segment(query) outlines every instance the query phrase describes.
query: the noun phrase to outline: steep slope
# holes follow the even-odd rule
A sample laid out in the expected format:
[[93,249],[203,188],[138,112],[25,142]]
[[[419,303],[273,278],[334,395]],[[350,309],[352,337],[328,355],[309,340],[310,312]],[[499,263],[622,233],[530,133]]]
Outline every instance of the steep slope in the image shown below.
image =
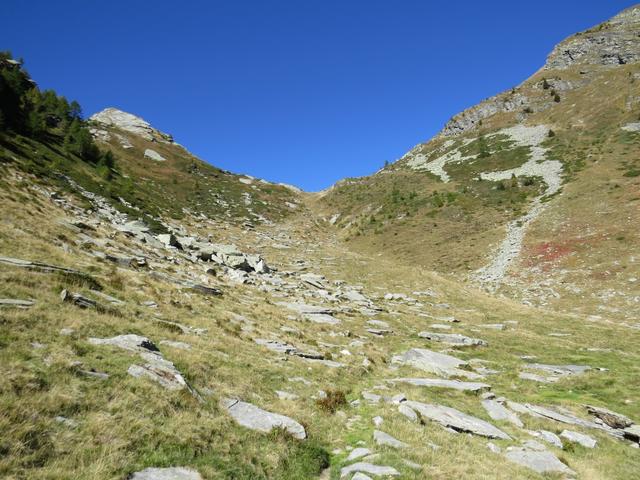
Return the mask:
[[636,281],[640,275],[637,226],[638,174],[640,151],[640,65],[640,7],[636,6],[589,30],[572,36],[554,48],[542,69],[517,87],[491,98],[453,117],[435,138],[417,146],[393,164],[369,177],[345,180],[323,194],[318,203],[321,212],[337,226],[356,249],[385,252],[400,261],[417,263],[438,271],[451,272],[492,290],[500,290],[529,302],[627,318],[636,317],[640,303]]

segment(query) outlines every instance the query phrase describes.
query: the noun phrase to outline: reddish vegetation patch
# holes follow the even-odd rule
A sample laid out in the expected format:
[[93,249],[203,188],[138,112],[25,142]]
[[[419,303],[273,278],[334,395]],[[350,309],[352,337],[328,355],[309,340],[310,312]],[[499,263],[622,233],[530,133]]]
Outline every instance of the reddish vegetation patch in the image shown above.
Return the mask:
[[551,266],[550,264],[554,263],[576,251],[576,246],[585,242],[585,239],[572,239],[559,242],[544,242],[532,245],[527,248],[525,254],[525,262],[528,267],[537,266],[542,266],[543,270],[548,270]]

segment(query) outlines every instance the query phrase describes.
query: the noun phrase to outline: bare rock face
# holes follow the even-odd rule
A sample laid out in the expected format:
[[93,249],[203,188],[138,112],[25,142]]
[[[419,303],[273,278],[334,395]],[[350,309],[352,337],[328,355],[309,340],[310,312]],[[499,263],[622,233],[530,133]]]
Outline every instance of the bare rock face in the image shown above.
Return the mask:
[[124,131],[132,133],[149,141],[156,141],[166,143],[173,143],[173,138],[169,135],[159,131],[154,128],[147,122],[141,118],[126,112],[113,108],[108,108],[91,116],[89,120],[105,125],[112,126]]
[[637,33],[640,26],[640,6],[634,6],[624,11],[605,22],[591,29],[573,36],[557,45],[550,54],[544,67],[546,69],[565,69],[575,65],[620,65],[640,62],[640,48],[637,41]]

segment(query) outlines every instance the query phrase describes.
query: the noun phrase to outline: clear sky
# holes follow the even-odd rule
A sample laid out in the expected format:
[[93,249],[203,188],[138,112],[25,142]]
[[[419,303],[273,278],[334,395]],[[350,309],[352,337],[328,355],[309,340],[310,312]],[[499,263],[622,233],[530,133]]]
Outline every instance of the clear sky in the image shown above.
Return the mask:
[[426,0],[371,0],[171,1],[3,0],[0,48],[25,59],[27,69],[42,88],[50,88],[81,103],[87,116],[110,105],[139,115],[208,162],[225,169],[300,186],[307,190],[319,190],[344,177],[366,175],[403,155],[410,147],[433,136],[452,115],[490,96],[518,84],[541,67],[549,50],[564,37],[601,22],[634,3],[630,0],[538,0],[531,2],[507,0],[430,1]]

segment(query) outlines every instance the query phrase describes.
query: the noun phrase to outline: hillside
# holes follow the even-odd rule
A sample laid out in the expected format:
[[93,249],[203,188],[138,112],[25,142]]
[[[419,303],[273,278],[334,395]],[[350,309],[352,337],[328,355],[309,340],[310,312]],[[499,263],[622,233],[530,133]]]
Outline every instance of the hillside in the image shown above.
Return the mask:
[[640,467],[640,406],[636,390],[640,382],[637,201],[640,166],[640,65],[640,5],[558,45],[543,68],[522,84],[454,117],[440,134],[370,177],[347,179],[319,195],[213,167],[138,116],[111,107],[84,119],[79,104],[37,87],[20,62],[0,54],[0,429],[0,478],[13,479],[211,480],[216,479],[543,479],[578,478],[584,480],[633,478]]
[[627,320],[638,318],[638,233],[636,228],[640,147],[640,79],[638,29],[640,25],[640,11],[636,6],[587,31],[576,34],[555,47],[544,66],[523,83],[453,117],[436,137],[413,148],[395,163],[368,177],[345,180],[320,196],[319,211],[334,222],[354,249],[389,254],[401,262],[421,265],[505,293],[528,302],[597,315],[603,314]]

